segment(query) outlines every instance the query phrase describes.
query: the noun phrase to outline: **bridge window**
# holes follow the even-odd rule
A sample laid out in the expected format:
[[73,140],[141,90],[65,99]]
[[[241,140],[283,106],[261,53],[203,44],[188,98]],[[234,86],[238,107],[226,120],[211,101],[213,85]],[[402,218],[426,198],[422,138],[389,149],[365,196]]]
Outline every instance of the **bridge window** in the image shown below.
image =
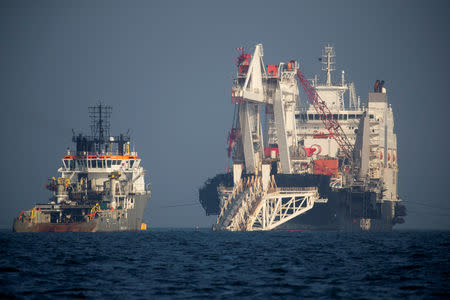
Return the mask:
[[313,120],[314,119],[314,115],[310,114],[309,113],[308,118],[309,120]]
[[97,168],[97,160],[91,160],[92,166],[92,168]]
[[317,114],[315,114],[314,117],[315,120],[320,120],[320,116]]
[[71,170],[75,169],[75,161],[74,160],[70,160],[70,169],[73,169]]
[[135,161],[134,160],[130,160],[130,168],[132,168],[134,164]]
[[295,117],[297,119],[299,119],[303,121],[306,121],[308,116],[306,115],[308,114],[303,114],[303,113],[301,114],[296,114]]
[[111,160],[107,160],[107,167],[110,168],[111,168],[112,161]]
[[105,161],[101,160],[98,160],[98,168],[103,168],[103,162]]
[[374,117],[373,113],[372,115],[371,113],[369,117],[371,118],[369,119],[371,119],[375,118]]
[[68,160],[63,160],[64,164],[64,165],[66,169],[69,168],[69,164]]

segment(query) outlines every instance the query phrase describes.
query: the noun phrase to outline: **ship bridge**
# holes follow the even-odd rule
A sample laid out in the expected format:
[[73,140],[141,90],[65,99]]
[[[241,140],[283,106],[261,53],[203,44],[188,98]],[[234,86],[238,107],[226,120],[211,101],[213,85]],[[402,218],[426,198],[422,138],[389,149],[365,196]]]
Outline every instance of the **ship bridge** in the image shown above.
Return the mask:
[[135,157],[136,153],[131,153],[134,155],[87,155],[83,156],[67,155],[63,158],[63,166],[61,171],[94,172],[111,172],[123,169],[124,170],[129,170],[138,168],[142,159],[136,156]]

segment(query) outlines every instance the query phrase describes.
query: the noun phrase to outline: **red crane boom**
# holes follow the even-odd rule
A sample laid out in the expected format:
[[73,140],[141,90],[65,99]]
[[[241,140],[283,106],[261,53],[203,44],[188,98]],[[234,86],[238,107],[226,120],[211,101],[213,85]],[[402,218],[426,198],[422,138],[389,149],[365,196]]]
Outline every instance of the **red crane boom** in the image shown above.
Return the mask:
[[319,115],[325,127],[333,137],[348,159],[352,160],[353,145],[350,142],[342,128],[331,112],[328,108],[325,103],[320,97],[315,89],[304,76],[298,68],[297,76],[307,96],[309,101],[314,107],[316,111]]

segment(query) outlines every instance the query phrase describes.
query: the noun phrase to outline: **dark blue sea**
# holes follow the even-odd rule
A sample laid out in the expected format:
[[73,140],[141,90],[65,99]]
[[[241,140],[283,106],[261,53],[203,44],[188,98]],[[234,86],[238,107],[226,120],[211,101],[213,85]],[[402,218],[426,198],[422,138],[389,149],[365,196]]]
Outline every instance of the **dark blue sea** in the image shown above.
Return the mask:
[[357,298],[376,299],[399,298],[450,298],[450,232],[397,231],[390,233],[283,232],[213,232],[209,230],[173,229],[131,233],[54,233],[22,234],[6,232],[0,232],[0,298],[32,298],[36,299],[75,298],[137,299],[242,298],[321,298],[346,299]]

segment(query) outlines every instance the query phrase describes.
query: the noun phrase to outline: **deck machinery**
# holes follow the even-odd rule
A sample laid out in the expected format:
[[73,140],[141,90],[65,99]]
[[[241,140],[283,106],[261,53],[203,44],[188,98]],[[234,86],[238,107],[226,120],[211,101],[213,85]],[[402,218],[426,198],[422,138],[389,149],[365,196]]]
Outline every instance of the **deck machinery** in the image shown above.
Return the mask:
[[[263,46],[257,44],[252,55],[242,49],[237,61],[237,77],[233,80],[231,103],[236,106],[233,124],[228,136],[228,155],[232,160],[228,174],[220,174],[208,180],[199,191],[199,199],[207,214],[218,214],[214,229],[236,231],[288,229],[307,230],[384,231],[391,230],[394,224],[403,223],[406,210],[397,194],[397,145],[392,108],[388,103],[383,81],[377,81],[373,92],[369,93],[368,105],[363,105],[356,95],[354,84],[346,81],[343,70],[339,82],[332,82],[332,73],[335,69],[335,54],[332,46],[325,46],[321,60],[327,77],[324,83],[319,82],[317,75],[311,80],[307,80],[300,69],[299,63],[294,60],[276,65],[265,65],[263,61]],[[298,82],[304,90],[306,101],[301,100]]]

